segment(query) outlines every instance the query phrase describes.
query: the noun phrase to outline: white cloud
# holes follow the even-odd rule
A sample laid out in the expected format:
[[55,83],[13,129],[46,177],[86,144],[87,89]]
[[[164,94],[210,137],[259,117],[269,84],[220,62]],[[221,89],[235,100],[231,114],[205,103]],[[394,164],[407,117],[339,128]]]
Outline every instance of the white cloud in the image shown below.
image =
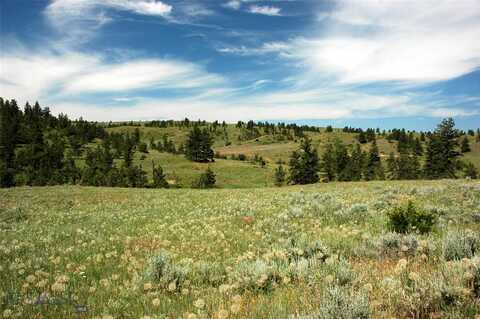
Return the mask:
[[241,6],[241,1],[237,0],[232,0],[223,4],[224,7],[229,8],[235,10],[239,10]]
[[428,82],[452,79],[473,71],[480,66],[480,43],[478,39],[480,28],[480,2],[475,0],[451,1],[382,1],[367,0],[363,1],[340,1],[337,8],[330,16],[333,22],[331,26],[331,35],[310,39],[298,39],[292,42],[295,49],[291,53],[305,60],[306,64],[320,72],[327,72],[336,76],[344,82],[395,81]]
[[328,15],[329,19],[325,19],[326,12],[322,12],[321,35],[308,37],[297,37],[285,42],[267,43],[257,48],[241,47],[228,47],[219,49],[220,52],[241,55],[258,55],[275,52],[283,57],[296,59],[310,73],[315,72],[319,75],[337,79],[341,83],[357,83],[391,81],[406,82],[413,84],[420,84],[452,79],[476,70],[480,67],[480,43],[478,39],[480,32],[480,2],[476,0],[450,1],[384,1],[370,0],[358,1],[340,0],[334,10]]
[[64,36],[64,41],[69,45],[82,43],[89,40],[99,28],[113,20],[107,13],[105,9],[112,9],[133,12],[137,14],[168,18],[173,9],[170,5],[158,0],[53,0],[45,9],[44,14],[49,24],[57,30],[60,34]]
[[51,52],[35,53],[19,50],[5,52],[2,58],[2,66],[0,74],[0,88],[3,96],[10,98],[22,98],[26,100],[35,100],[49,97],[76,96],[82,94],[100,92],[127,92],[132,90],[175,89],[185,89],[206,88],[223,83],[223,78],[215,74],[210,74],[201,66],[191,63],[177,60],[165,59],[131,59],[121,62],[107,63],[102,55],[90,55],[74,52],[53,53]]
[[250,48],[245,46],[233,47],[222,47],[217,49],[218,52],[223,53],[233,54],[245,56],[256,55],[261,55],[271,53],[279,53],[288,51],[290,48],[290,44],[283,42],[266,42],[261,47],[257,48]]
[[216,75],[208,74],[198,66],[190,63],[171,60],[150,59],[148,60],[136,60],[123,63],[98,65],[96,69],[84,74],[80,74],[67,82],[64,87],[66,93],[106,92],[125,91],[138,89],[167,88],[185,88],[206,87],[221,83],[223,79]]
[[271,16],[280,16],[281,14],[281,9],[277,7],[270,6],[252,5],[249,7],[249,11],[250,13],[259,14]]

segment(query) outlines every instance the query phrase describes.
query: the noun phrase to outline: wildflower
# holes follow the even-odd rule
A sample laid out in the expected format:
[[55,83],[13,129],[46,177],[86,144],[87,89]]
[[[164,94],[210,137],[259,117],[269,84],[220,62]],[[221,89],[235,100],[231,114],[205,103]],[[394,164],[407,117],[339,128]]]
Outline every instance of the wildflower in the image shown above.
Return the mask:
[[187,313],[185,317],[187,318],[185,319],[197,319],[197,315],[193,313]]
[[5,318],[9,318],[12,314],[12,310],[8,309],[6,309],[5,311],[4,309],[3,316]]
[[34,283],[36,279],[37,278],[33,275],[30,275],[26,277],[26,281],[29,283]]
[[218,319],[225,319],[229,316],[229,312],[227,310],[223,309],[222,309],[218,311],[217,316]]
[[152,289],[153,285],[150,283],[145,283],[143,286],[144,291],[148,291]]
[[237,314],[239,313],[241,309],[241,305],[239,303],[235,303],[231,305],[230,310],[233,314]]
[[334,281],[334,277],[331,275],[327,275],[325,278],[325,282],[329,284],[333,282]]
[[160,299],[158,298],[156,298],[152,300],[152,304],[154,307],[158,307],[160,304]]
[[65,291],[66,289],[66,285],[62,283],[58,282],[54,283],[51,287],[51,289],[53,292],[57,292],[60,293]]
[[413,281],[418,282],[420,279],[420,277],[418,273],[414,272],[410,272],[408,276],[409,279]]
[[172,292],[176,290],[177,289],[176,284],[176,282],[175,281],[171,282],[168,286],[168,291]]
[[205,301],[202,299],[198,299],[194,302],[194,306],[199,309],[203,309],[205,306]]
[[92,287],[89,288],[89,293],[94,293],[96,290],[96,288],[92,286]]
[[41,288],[45,287],[47,283],[47,280],[45,279],[43,279],[39,281],[36,285],[36,287]]
[[398,273],[402,272],[406,267],[407,265],[407,260],[403,258],[399,260],[395,268],[395,272]]
[[65,275],[61,275],[63,276],[60,276],[56,278],[56,282],[65,284],[66,283],[69,281],[69,277]]
[[237,294],[238,295],[233,296],[232,299],[233,303],[238,304],[240,304],[242,302],[242,298],[241,296]]

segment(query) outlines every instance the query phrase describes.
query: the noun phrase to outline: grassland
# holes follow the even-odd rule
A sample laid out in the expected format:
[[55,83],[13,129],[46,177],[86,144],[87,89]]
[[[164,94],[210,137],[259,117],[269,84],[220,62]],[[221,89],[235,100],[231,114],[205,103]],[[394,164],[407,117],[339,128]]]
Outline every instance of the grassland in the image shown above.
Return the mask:
[[[75,187],[14,188],[0,190],[0,316],[22,318],[369,318],[477,318],[480,314],[480,259],[473,254],[480,252],[480,183],[475,181],[443,180],[439,181],[334,183],[279,188],[198,190],[178,189],[165,190]],[[438,218],[434,231],[426,235],[388,233],[386,216],[393,206],[402,204],[412,199],[419,208],[435,212]]]
[[[273,186],[273,176],[276,162],[280,160],[287,164],[292,151],[298,149],[300,140],[286,141],[278,141],[271,135],[263,135],[256,139],[248,140],[239,140],[242,130],[232,125],[227,125],[227,131],[231,145],[225,146],[224,136],[220,127],[217,134],[214,134],[214,151],[223,155],[227,155],[229,159],[217,159],[215,163],[208,164],[217,175],[217,188],[245,188]],[[192,183],[206,168],[207,164],[200,164],[187,161],[182,155],[173,155],[152,150],[143,156],[137,152],[135,156],[135,164],[140,165],[151,175],[152,160],[157,165],[161,165],[167,175],[167,179],[183,187],[190,187]],[[177,127],[160,128],[141,126],[140,130],[142,140],[147,143],[152,139],[158,142],[165,133],[177,146],[185,142],[189,129]],[[307,132],[319,154],[323,154],[326,145],[338,138],[351,147],[356,141],[356,134],[343,132],[337,129],[329,133],[322,129],[319,133]],[[464,155],[464,159],[472,162],[480,171],[480,143],[476,142],[474,137],[469,136],[472,151]],[[396,153],[397,141],[390,142],[378,135],[377,140],[381,158],[386,159],[391,152]],[[256,154],[263,157],[267,162],[267,166],[263,168],[253,164],[236,160],[231,160],[229,156],[243,154],[252,159]],[[135,127],[121,126],[106,129],[110,132],[128,132],[133,134]],[[370,144],[361,145],[364,151],[368,151]]]

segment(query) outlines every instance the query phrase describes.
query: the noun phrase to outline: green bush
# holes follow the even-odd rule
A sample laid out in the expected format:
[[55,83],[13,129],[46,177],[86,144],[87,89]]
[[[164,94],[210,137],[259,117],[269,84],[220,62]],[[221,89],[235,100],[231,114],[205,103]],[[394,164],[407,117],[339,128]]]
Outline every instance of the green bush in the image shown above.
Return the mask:
[[145,275],[145,279],[157,284],[162,288],[171,291],[180,291],[188,276],[189,270],[183,267],[176,265],[165,252],[160,252],[160,253],[151,258],[147,269]]
[[195,188],[199,188],[203,189],[210,188],[214,187],[214,186],[216,182],[216,177],[213,171],[212,171],[209,166],[206,171],[199,176],[198,180],[193,183],[192,187]]
[[314,315],[313,318],[324,319],[338,318],[341,319],[367,319],[371,317],[371,312],[368,297],[367,295],[361,292],[355,292],[348,289],[337,286],[334,286],[327,289],[323,296],[321,305],[318,314]]
[[388,225],[390,230],[398,233],[402,233],[417,232],[421,234],[428,233],[432,230],[436,222],[437,218],[433,212],[419,209],[414,205],[412,201],[408,201],[407,206],[398,206],[394,207],[392,211],[388,213],[389,220]]
[[443,255],[446,260],[459,260],[465,258],[472,258],[476,254],[480,252],[480,240],[479,236],[475,233],[467,230],[468,231],[456,231],[447,233],[444,239],[443,244]]

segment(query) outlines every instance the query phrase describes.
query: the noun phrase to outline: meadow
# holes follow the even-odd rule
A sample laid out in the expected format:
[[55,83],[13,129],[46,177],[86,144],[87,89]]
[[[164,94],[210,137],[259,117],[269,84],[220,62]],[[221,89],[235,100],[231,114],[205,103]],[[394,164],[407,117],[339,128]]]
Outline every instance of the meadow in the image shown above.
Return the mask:
[[[220,318],[480,318],[480,182],[471,180],[440,180],[436,181],[393,181],[332,183],[276,188],[195,190],[189,189],[134,189],[61,186],[35,188],[25,187],[0,190],[0,315],[6,318]],[[410,200],[421,210],[429,211],[437,217],[433,230],[427,233],[397,234],[389,229],[388,216],[394,207],[405,205]]]

